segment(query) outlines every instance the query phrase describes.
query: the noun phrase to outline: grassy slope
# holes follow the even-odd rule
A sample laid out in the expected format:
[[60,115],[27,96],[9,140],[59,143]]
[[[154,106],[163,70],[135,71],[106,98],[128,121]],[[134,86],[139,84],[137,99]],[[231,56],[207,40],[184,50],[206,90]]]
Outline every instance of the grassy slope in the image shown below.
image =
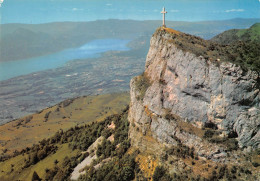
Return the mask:
[[213,41],[228,48],[231,56],[229,56],[229,61],[230,61],[241,66],[246,69],[250,69],[258,72],[259,75],[260,69],[260,55],[259,50],[260,46],[259,41],[260,43],[260,23],[257,23],[253,25],[248,29],[235,29],[227,31],[224,32],[218,35],[211,39]]
[[[110,115],[120,112],[129,102],[129,93],[121,93],[117,94],[110,94],[94,96],[90,96],[77,98],[69,105],[65,108],[62,103],[46,109],[40,113],[32,115],[33,118],[28,122],[26,124],[26,118],[30,117],[30,116],[8,123],[4,125],[0,126],[0,154],[3,154],[3,149],[8,149],[7,154],[11,154],[15,150],[20,150],[27,147],[31,146],[41,140],[50,137],[54,135],[54,133],[61,129],[66,130],[76,125],[80,125],[91,122],[95,121],[99,121]],[[45,123],[46,118],[44,118],[46,114],[51,111],[49,115],[48,119]],[[60,106],[59,111],[56,109]]]
[[[82,157],[82,151],[87,150],[84,148],[79,148],[87,142],[82,140],[84,136],[88,139],[101,136],[99,135],[108,129],[105,129],[111,120],[112,119],[114,120],[118,130],[122,131],[117,131],[113,134],[118,134],[115,139],[118,144],[124,141],[123,137],[127,137],[127,130],[125,130],[128,126],[127,122],[127,118],[128,112],[124,112],[123,116],[121,118],[116,115],[107,118],[93,124],[86,125],[72,129],[71,129],[66,132],[60,132],[55,135],[59,135],[63,138],[57,141],[51,141],[58,137],[54,136],[50,138],[45,145],[51,145],[55,147],[57,146],[57,150],[49,154],[44,158],[37,162],[26,167],[26,162],[32,158],[33,149],[37,147],[37,145],[32,147],[31,151],[26,151],[18,155],[0,163],[0,180],[2,181],[17,180],[30,181],[32,177],[34,171],[42,178],[46,178],[47,172],[46,170],[55,170],[55,168],[65,169],[68,165],[73,165],[72,161],[77,164],[73,166],[69,166],[71,168],[75,168],[76,165],[81,162],[80,159],[84,157]],[[117,101],[113,103],[114,107],[120,107],[121,111],[123,108],[122,102],[127,94],[114,94],[118,96]],[[69,161],[69,164],[64,164],[65,157],[68,157]],[[101,125],[104,123],[108,124],[102,127],[96,125]],[[101,102],[109,100],[103,97],[104,98]],[[60,180],[59,177],[53,179],[56,180]],[[69,146],[69,144],[77,146]],[[39,150],[36,152],[38,156]],[[44,145],[41,142],[40,145]],[[57,160],[57,163],[54,161]],[[96,119],[99,120],[99,118]]]
[[248,29],[234,29],[226,31],[212,38],[211,40],[218,43],[223,44],[229,44],[240,40],[241,41],[259,41],[260,39],[260,23],[257,23],[253,25]]
[[[68,143],[57,146],[59,147],[56,153],[50,155],[36,164],[32,166],[27,168],[23,168],[24,164],[24,159],[29,157],[25,154],[26,155],[20,155],[4,162],[0,162],[0,169],[1,167],[0,176],[0,180],[3,181],[17,180],[30,181],[32,177],[33,172],[36,171],[38,175],[42,178],[45,174],[45,170],[46,168],[50,169],[54,168],[55,164],[54,165],[54,160],[58,160],[58,166],[60,166],[60,164],[64,159],[67,156],[71,157],[75,156],[80,153],[80,150],[76,149],[77,150],[72,150],[68,147]],[[13,168],[13,171],[11,171],[12,169]]]
[[260,30],[260,23],[257,23],[255,24],[248,29],[243,30],[239,30],[236,34],[240,39],[244,39],[242,38],[247,39],[252,41],[256,40],[259,40]]

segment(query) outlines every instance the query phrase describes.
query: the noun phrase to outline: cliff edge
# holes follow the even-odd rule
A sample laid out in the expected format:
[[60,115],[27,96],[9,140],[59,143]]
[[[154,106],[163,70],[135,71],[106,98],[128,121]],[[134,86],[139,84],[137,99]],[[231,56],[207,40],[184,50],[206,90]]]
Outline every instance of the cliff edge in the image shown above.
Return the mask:
[[130,83],[130,88],[131,100],[128,118],[130,123],[130,129],[129,134],[131,139],[132,145],[144,149],[156,150],[156,145],[149,145],[144,136],[149,136],[164,146],[182,144],[190,148],[194,148],[200,157],[204,157],[217,160],[225,157],[227,151],[240,147],[248,150],[260,148],[260,130],[259,85],[259,76],[257,72],[245,69],[228,61],[230,55],[224,46],[220,46],[209,41],[173,30],[159,27],[152,37],[150,43],[150,48],[146,59],[145,72],[141,75],[132,79]]

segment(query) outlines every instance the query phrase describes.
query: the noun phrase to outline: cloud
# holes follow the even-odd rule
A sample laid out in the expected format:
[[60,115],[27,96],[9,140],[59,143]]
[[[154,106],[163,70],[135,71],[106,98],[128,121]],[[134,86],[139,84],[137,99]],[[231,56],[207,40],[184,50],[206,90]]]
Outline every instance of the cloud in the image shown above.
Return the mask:
[[0,8],[1,6],[4,1],[5,0],[0,0]]
[[179,10],[170,10],[170,12],[177,13],[175,12],[179,12]]
[[72,8],[72,11],[83,11],[83,9],[76,8]]
[[242,9],[231,9],[229,10],[225,10],[226,13],[233,12],[244,12],[246,10]]
[[107,2],[106,6],[112,6],[112,4],[108,3]]

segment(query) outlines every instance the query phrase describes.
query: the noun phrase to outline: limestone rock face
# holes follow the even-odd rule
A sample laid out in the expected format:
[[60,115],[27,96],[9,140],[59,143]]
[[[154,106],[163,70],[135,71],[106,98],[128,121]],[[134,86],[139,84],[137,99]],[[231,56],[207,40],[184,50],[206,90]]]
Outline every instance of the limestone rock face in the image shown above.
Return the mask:
[[139,130],[144,136],[148,132],[161,143],[175,145],[177,140],[190,147],[194,147],[198,150],[200,155],[208,157],[215,157],[222,152],[221,148],[212,143],[207,143],[198,135],[183,131],[177,126],[179,123],[165,118],[166,114],[176,115],[184,122],[190,123],[197,128],[202,128],[207,123],[213,124],[225,135],[234,134],[238,142],[240,147],[245,147],[260,148],[260,136],[259,79],[258,75],[254,72],[250,71],[245,71],[238,66],[232,63],[216,60],[206,59],[202,56],[196,54],[182,49],[176,44],[178,36],[182,36],[185,40],[185,34],[172,34],[164,30],[159,30],[152,37],[150,43],[150,48],[147,57],[145,70],[144,74],[150,82],[149,86],[145,91],[144,95],[141,99],[137,96],[141,94],[136,84],[138,77],[132,79],[130,85],[131,102],[129,114],[130,128],[130,135],[133,146],[140,141],[141,137],[135,137]]

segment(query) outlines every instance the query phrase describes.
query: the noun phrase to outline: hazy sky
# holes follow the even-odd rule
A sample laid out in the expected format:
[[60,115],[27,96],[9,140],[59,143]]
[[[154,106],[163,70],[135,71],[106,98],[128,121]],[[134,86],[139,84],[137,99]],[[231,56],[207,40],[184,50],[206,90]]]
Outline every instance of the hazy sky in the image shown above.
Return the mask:
[[2,24],[7,23],[40,23],[62,21],[91,21],[99,19],[124,19],[147,20],[161,19],[160,11],[164,5],[168,13],[166,17],[168,20],[185,21],[224,20],[222,19],[243,18],[260,18],[260,0],[0,0],[1,5],[0,10],[1,19],[0,21]]

